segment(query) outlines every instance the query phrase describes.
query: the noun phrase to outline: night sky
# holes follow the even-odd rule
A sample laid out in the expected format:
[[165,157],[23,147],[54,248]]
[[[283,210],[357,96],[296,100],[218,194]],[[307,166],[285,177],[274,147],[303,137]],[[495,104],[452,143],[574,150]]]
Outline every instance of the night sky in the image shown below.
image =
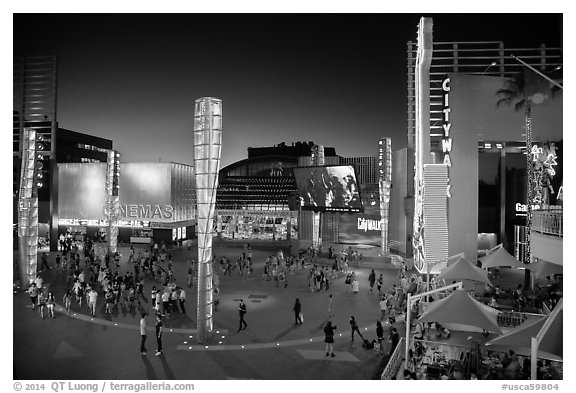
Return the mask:
[[[143,14],[81,14],[22,15],[14,16],[14,56],[59,55],[58,118],[60,127],[111,139],[126,161],[169,161],[192,164],[192,122],[195,99],[206,95],[223,99],[224,129],[221,167],[247,157],[247,147],[271,146],[280,142],[311,141],[335,148],[340,156],[376,156],[376,141],[381,137],[393,137],[393,150],[406,147],[406,42],[416,40],[416,28],[421,14]],[[434,18],[434,41],[504,41],[505,47],[535,47],[543,43],[549,46],[561,46],[562,18],[557,14],[502,15],[456,14],[428,15]]]

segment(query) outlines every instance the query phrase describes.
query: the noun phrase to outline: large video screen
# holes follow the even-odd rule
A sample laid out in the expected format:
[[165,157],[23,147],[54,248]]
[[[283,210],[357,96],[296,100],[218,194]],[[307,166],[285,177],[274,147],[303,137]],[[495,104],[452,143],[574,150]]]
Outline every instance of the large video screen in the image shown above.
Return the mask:
[[336,212],[362,212],[362,205],[358,185],[353,166],[349,165],[343,165],[339,166],[299,167],[294,168],[294,174],[300,198],[300,205],[303,210],[325,211]]

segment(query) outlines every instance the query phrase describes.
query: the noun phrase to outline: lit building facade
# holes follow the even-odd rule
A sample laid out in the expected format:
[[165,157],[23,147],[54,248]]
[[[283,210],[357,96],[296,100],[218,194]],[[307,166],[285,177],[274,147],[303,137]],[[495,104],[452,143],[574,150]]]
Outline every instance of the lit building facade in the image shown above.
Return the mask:
[[[422,18],[419,34],[425,31],[428,37],[419,37],[418,44],[408,42],[408,155],[415,155],[415,165],[406,167],[408,179],[415,178],[414,189],[407,192],[406,200],[414,199],[414,209],[404,209],[407,215],[413,215],[413,250],[417,250],[419,233],[416,223],[422,221],[422,194],[425,190],[425,185],[418,176],[426,164],[445,164],[448,168],[448,178],[446,186],[449,256],[463,252],[471,261],[476,259],[478,247],[479,219],[479,174],[485,170],[479,166],[479,155],[485,145],[499,150],[498,165],[506,168],[506,146],[524,142],[524,112],[515,112],[513,107],[497,107],[497,91],[505,86],[505,81],[527,71],[526,67],[510,55],[515,53],[543,73],[553,73],[562,63],[562,48],[550,48],[543,45],[537,48],[515,49],[506,48],[502,42],[432,42],[431,20]],[[562,91],[532,107],[532,139],[537,146],[562,140]],[[498,185],[499,207],[500,211],[494,229],[499,242],[510,243],[510,235],[506,235],[507,199],[505,177],[501,177]],[[423,49],[432,49],[432,55],[429,62],[422,70],[419,55]],[[395,235],[397,239],[409,238],[407,226],[406,232]],[[514,252],[514,244],[508,244],[508,251]],[[520,147],[520,154],[527,152]],[[428,25],[428,29],[421,28]]]
[[[173,163],[120,163],[120,170],[118,204],[118,241],[125,243],[135,243],[164,242],[168,244],[177,240],[186,239],[195,237],[196,201],[194,182],[194,168],[188,165]],[[106,163],[63,163],[58,165],[59,222],[59,233],[69,232],[79,237],[101,238],[109,225],[105,211],[106,201]]]

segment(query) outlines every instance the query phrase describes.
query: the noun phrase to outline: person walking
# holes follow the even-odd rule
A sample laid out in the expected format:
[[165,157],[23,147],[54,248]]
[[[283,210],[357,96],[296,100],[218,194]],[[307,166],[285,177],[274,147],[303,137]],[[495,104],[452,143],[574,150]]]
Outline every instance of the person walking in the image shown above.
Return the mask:
[[33,282],[30,286],[28,290],[28,293],[30,297],[32,305],[32,309],[35,310],[36,305],[38,301],[38,298],[39,292],[35,282]]
[[38,303],[40,315],[43,320],[44,318],[44,309],[46,305],[46,297],[43,292],[44,291],[39,291],[38,299]]
[[239,327],[238,332],[239,332],[243,329],[242,327],[243,325],[245,330],[248,326],[244,319],[244,317],[247,311],[246,309],[246,305],[244,304],[243,299],[240,299],[239,308],[238,307],[239,315]]
[[146,333],[147,325],[146,319],[147,313],[142,311],[141,315],[140,324],[140,328],[141,342],[140,351],[142,356],[146,356],[147,352],[145,345],[147,336],[147,331]]
[[334,331],[337,327],[333,325],[331,321],[328,321],[325,326],[324,328],[326,348],[326,356],[336,357],[333,351],[334,335]]
[[295,325],[302,324],[303,322],[301,316],[301,304],[299,300],[299,298],[296,298],[295,304],[293,308],[294,313],[295,317]]
[[380,273],[380,275],[378,279],[377,284],[378,294],[380,295],[382,294],[383,280],[383,273]]
[[157,347],[157,351],[154,356],[159,356],[161,355],[163,351],[162,340],[162,330],[163,326],[162,319],[160,314],[156,314],[156,331]]
[[357,323],[354,316],[351,316],[349,322],[351,326],[351,341],[353,342],[356,331],[361,338],[363,341],[364,339],[360,331]]
[[53,292],[50,291],[48,294],[46,302],[48,314],[48,318],[49,317],[55,318],[54,312],[55,300]]
[[67,290],[63,297],[63,302],[69,316],[70,313],[70,309],[72,300],[72,292],[69,290]]
[[329,295],[328,304],[328,318],[331,319],[334,315],[334,314],[333,295],[331,294]]
[[376,275],[374,269],[372,269],[370,274],[369,277],[370,291],[373,291],[373,289],[376,279]]

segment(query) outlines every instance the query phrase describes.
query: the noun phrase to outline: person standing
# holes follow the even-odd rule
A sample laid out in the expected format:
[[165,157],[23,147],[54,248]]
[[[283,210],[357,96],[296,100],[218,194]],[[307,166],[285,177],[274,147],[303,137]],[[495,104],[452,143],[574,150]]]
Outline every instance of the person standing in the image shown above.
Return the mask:
[[159,356],[161,355],[163,351],[162,340],[162,329],[163,325],[162,321],[161,316],[162,315],[158,314],[156,316],[156,331],[157,347],[157,351],[154,356]]
[[399,335],[396,328],[394,327],[393,327],[390,333],[388,341],[391,343],[389,355],[392,355],[400,339]]
[[354,341],[354,336],[357,331],[358,334],[363,341],[364,339],[360,331],[357,323],[354,316],[351,316],[349,322],[351,326],[352,331],[351,332],[351,341]]
[[376,275],[374,269],[372,269],[370,274],[369,277],[370,291],[373,291],[373,289],[376,279]]
[[94,289],[93,289],[89,292],[88,296],[89,300],[89,308],[91,312],[91,316],[94,317],[96,316],[96,305],[98,294],[96,290]]
[[238,307],[239,315],[239,327],[238,331],[239,333],[242,329],[242,327],[243,325],[245,330],[248,326],[244,319],[244,317],[247,311],[246,309],[246,305],[244,304],[243,299],[240,299],[239,308]]
[[357,279],[355,278],[353,278],[352,283],[352,290],[355,295],[358,294],[359,290],[359,283]]
[[380,295],[382,294],[383,280],[383,275],[381,272],[380,275],[378,279],[377,284],[378,294]]
[[188,266],[187,275],[187,284],[189,289],[192,286],[193,282],[193,274],[194,270],[193,269],[192,262],[190,262]]
[[334,335],[334,331],[337,327],[333,325],[331,321],[328,321],[325,326],[324,329],[325,336],[326,350],[326,356],[329,356],[334,357],[335,355],[333,352]]
[[147,352],[145,345],[147,336],[146,337],[147,331],[146,333],[147,325],[146,319],[147,313],[142,311],[141,315],[140,324],[140,328],[141,342],[140,351],[142,356],[146,356]]
[[[185,315],[185,306],[184,306],[186,298],[186,293],[183,287],[182,289],[180,289],[178,301],[179,301],[179,305],[183,315],[184,313]],[[177,289],[178,291],[178,288]]]
[[169,307],[170,299],[170,293],[168,292],[169,290],[168,288],[164,288],[164,290],[162,294],[162,311],[164,315],[169,315],[170,311]]
[[384,329],[381,322],[380,321],[376,321],[376,332],[378,344],[378,350],[377,352],[379,355],[383,348],[383,343]]
[[301,312],[301,304],[299,300],[299,298],[296,298],[295,304],[293,308],[294,313],[295,317],[295,325],[302,324],[302,320],[300,316]]
[[379,307],[381,312],[381,318],[379,319],[383,320],[385,319],[385,315],[388,307],[387,308],[387,303],[386,299],[384,295],[383,294],[379,303]]

